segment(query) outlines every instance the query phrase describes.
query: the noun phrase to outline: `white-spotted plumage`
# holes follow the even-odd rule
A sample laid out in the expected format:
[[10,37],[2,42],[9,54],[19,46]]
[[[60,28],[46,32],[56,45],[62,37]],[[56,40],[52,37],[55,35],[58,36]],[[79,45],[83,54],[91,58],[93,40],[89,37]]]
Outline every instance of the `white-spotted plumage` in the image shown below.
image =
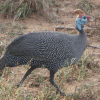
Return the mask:
[[43,64],[46,69],[47,67],[50,72],[50,80],[51,84],[52,84],[61,92],[57,85],[56,84],[53,79],[54,79],[54,75],[58,70],[59,69],[63,67],[68,66],[71,64],[75,64],[79,59],[83,53],[86,48],[87,44],[86,34],[85,33],[83,29],[84,26],[88,21],[86,16],[81,17],[83,18],[77,18],[76,22],[76,26],[79,32],[79,34],[77,35],[71,35],[66,33],[58,32],[35,32],[26,34],[16,38],[16,39],[9,44],[6,51],[4,56],[1,58],[0,63],[0,69],[2,69],[6,66],[13,67],[17,65],[21,65],[26,64],[30,61],[31,65],[30,63],[31,68],[28,70],[18,86],[20,85],[31,72],[33,70],[36,68],[39,68],[43,66]]

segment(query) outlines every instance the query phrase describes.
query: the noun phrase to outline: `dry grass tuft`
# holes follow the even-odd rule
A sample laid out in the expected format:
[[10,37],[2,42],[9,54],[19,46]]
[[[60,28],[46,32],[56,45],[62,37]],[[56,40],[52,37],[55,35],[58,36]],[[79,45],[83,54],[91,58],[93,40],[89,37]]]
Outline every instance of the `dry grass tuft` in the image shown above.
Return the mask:
[[55,0],[3,0],[5,1],[0,1],[1,5],[0,3],[0,11],[3,16],[7,18],[10,17],[14,17],[14,20],[19,19],[21,17],[25,18],[24,19],[34,13],[39,13],[41,15],[53,16],[52,15],[50,12],[51,8],[55,3]]

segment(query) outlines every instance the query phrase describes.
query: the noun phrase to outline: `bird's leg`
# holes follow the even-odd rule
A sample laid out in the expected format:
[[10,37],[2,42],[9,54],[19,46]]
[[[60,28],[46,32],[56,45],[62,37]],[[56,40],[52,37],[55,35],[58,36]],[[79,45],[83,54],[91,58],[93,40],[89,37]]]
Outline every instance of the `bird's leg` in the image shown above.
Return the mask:
[[55,85],[53,86],[57,88],[57,94],[58,92],[59,91],[61,95],[65,95],[65,93],[60,90],[58,86],[54,81],[54,74],[56,74],[52,71],[50,71],[50,83],[53,85]]
[[32,67],[29,69],[28,69],[21,81],[20,80],[19,84],[15,85],[18,87],[22,84],[28,75],[32,73],[31,72],[36,68]]

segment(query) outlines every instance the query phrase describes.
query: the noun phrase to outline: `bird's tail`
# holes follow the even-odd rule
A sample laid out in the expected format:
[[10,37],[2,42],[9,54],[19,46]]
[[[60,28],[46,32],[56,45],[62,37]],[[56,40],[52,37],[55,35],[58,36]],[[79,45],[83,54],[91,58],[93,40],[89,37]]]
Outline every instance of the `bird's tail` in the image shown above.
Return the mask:
[[28,61],[30,61],[32,57],[24,56],[13,56],[12,54],[6,53],[5,54],[0,60],[0,70],[4,68],[5,67],[13,67],[19,65],[23,65],[28,63]]
[[15,67],[13,66],[17,65],[17,58],[9,54],[5,54],[0,60],[0,70],[4,68],[5,67]]
[[2,68],[3,70],[6,65],[5,58],[6,57],[2,57],[0,60],[0,71]]

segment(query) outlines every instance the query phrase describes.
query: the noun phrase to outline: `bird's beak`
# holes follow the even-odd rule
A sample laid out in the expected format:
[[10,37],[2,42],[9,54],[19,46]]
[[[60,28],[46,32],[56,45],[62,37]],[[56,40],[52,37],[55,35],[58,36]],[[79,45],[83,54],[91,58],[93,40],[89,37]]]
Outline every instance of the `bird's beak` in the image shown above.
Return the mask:
[[90,16],[86,15],[87,17],[88,22],[89,21],[93,21],[93,20]]
[[73,11],[75,14],[78,14],[77,19],[79,16],[80,15],[86,15],[87,16],[87,20],[90,21],[94,21],[92,20],[94,19],[89,16],[85,14],[85,12],[80,9],[77,9]]

